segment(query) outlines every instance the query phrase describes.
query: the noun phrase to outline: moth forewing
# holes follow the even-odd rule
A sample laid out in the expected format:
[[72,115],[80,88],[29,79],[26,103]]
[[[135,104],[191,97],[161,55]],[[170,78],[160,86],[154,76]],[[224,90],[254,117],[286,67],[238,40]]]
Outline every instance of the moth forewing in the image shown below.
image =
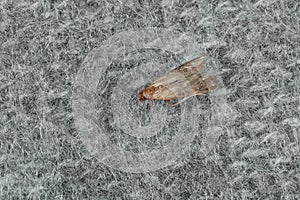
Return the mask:
[[157,91],[156,99],[169,99],[182,98],[195,95],[198,91],[202,89],[205,85],[199,72],[199,70],[203,67],[204,63],[205,57],[199,57],[201,58],[196,58],[177,67],[155,81],[154,81],[153,85],[156,86],[163,85],[164,87],[163,91]]
[[[182,98],[185,100],[192,96],[203,94],[207,93],[209,90],[213,89],[217,86],[212,83],[214,79],[211,75],[205,78],[201,75],[199,71],[204,67],[205,61],[205,55],[194,59],[183,64],[167,73],[156,80],[138,94],[138,101],[147,100],[164,100],[168,101],[175,99]],[[174,105],[184,101],[181,101]]]
[[189,70],[193,70],[193,73],[195,73],[199,71],[200,69],[204,67],[206,56],[202,56],[191,60],[173,69],[169,72],[159,78],[152,83],[155,84],[167,84],[174,81],[174,80],[178,80],[178,78],[182,79],[181,78],[183,77],[178,77],[179,76],[178,72],[180,72],[180,74],[184,73],[184,71]]
[[193,67],[197,69],[198,70],[199,70],[204,67],[205,62],[206,58],[206,55],[200,57],[198,57],[191,60],[181,65],[174,69],[180,70],[178,69],[184,68],[188,68]]
[[188,81],[182,73],[178,73],[177,71],[173,71],[172,73],[169,73],[165,75],[156,81],[152,84],[149,86],[160,87],[160,90],[159,90],[155,93],[154,98],[160,100],[164,100],[180,98],[184,97],[193,93],[193,91]]

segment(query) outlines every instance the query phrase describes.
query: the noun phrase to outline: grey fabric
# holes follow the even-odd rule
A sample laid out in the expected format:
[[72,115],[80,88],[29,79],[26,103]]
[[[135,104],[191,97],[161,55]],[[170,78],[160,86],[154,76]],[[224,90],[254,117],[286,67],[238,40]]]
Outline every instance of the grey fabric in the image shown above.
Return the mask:
[[[272,0],[246,1],[212,1],[173,0],[153,1],[121,0],[100,1],[92,0],[10,1],[0,1],[0,199],[299,199],[300,181],[299,147],[300,139],[300,13],[298,1]],[[136,102],[137,92],[169,70],[204,53],[208,58],[203,74],[214,74],[219,79],[219,87],[205,96],[192,97],[178,106],[170,107],[163,101],[149,102]]]

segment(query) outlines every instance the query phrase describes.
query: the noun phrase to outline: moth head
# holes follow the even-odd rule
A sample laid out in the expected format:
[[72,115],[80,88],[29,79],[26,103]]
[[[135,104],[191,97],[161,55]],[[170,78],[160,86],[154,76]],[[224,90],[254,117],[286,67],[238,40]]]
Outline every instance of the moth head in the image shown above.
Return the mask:
[[153,86],[148,86],[146,89],[138,93],[138,101],[150,100],[154,98],[153,97],[154,93],[159,89]]
[[154,94],[157,90],[159,88],[152,86],[148,86],[143,92],[143,94],[144,98],[149,99],[153,99]]
[[147,100],[144,96],[143,92],[145,91],[140,91],[138,94],[138,99],[137,97],[138,101],[139,102]]

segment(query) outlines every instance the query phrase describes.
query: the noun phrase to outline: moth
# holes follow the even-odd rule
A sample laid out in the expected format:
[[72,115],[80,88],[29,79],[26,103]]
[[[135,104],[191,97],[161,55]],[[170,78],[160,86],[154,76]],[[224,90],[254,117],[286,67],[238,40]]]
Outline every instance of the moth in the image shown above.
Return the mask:
[[[146,88],[138,93],[137,98],[138,102],[149,100],[163,100],[167,102],[171,106],[175,106],[182,103],[188,99],[193,96],[200,95],[206,95],[206,93],[216,88],[217,86],[217,81],[216,76],[211,75],[205,77],[201,75],[200,70],[205,67],[205,63],[206,55],[201,57],[197,57],[173,69],[157,79],[153,83],[149,84]],[[171,100],[175,99],[179,99],[177,103],[171,103]]]

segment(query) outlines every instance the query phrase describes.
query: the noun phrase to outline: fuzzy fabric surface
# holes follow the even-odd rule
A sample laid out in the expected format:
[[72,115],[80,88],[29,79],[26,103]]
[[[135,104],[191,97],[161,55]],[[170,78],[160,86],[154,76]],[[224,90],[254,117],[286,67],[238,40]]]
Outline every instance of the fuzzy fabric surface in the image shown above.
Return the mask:
[[[276,0],[220,0],[161,0],[157,1],[133,0],[1,0],[0,5],[0,199],[192,199],[300,199],[300,18],[300,1]],[[171,107],[164,101],[136,102],[137,92],[169,70],[201,54],[206,54],[208,59],[202,74],[213,75],[219,79],[219,86],[208,95],[192,97],[178,106]]]

